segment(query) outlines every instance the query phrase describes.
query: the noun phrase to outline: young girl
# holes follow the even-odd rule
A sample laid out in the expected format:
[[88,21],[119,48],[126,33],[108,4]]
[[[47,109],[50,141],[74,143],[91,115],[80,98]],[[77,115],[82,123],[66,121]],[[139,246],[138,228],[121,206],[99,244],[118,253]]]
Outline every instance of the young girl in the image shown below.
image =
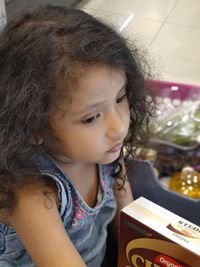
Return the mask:
[[112,29],[83,11],[61,7],[42,6],[32,12],[25,14],[6,26],[0,37],[0,201],[0,267],[22,266],[31,267],[35,266],[42,267],[100,267],[103,261],[106,249],[107,228],[110,224],[114,232],[118,236],[119,213],[121,208],[133,200],[123,164],[123,147],[126,146],[126,157],[142,139],[142,125],[149,120],[150,111],[142,68],[137,59],[137,49],[129,48],[124,39]]

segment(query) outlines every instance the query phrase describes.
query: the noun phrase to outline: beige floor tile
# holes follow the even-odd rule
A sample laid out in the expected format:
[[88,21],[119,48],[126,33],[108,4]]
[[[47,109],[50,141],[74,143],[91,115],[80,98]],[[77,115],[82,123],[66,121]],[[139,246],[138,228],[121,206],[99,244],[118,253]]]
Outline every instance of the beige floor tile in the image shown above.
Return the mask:
[[125,36],[131,39],[137,39],[139,43],[140,42],[143,43],[148,47],[155,35],[159,28],[161,27],[162,23],[157,21],[141,19],[136,18],[133,14],[126,14],[128,15],[122,14],[116,14],[111,16],[111,14],[107,13],[106,13],[102,11],[100,16],[100,13],[96,13],[97,17],[101,18],[108,23],[112,25],[116,28],[118,32],[120,32]]
[[123,29],[123,34],[128,36],[129,38],[136,39],[138,42],[139,43],[143,44],[148,48],[154,37],[162,25],[162,23],[161,22],[152,20],[135,18]]
[[82,9],[90,9],[88,10],[92,9],[96,9],[99,10],[97,9],[101,8],[102,4],[102,0],[84,0],[80,2],[78,6],[79,7]]
[[148,48],[155,35],[161,26],[163,22],[158,21],[136,18],[133,13],[129,12],[126,14],[114,13],[108,12],[104,10],[99,10],[91,8],[90,9],[86,8],[87,9],[83,8],[85,11],[91,14],[112,26],[119,32],[126,37],[135,41],[144,48]]
[[155,20],[164,21],[166,18],[170,13],[177,2],[179,0],[123,0],[125,1],[118,0],[92,0],[92,1],[84,2],[86,3],[81,5],[87,10],[87,7],[90,11],[92,9],[103,10],[108,12],[117,13],[132,13],[138,18],[142,18]]
[[200,70],[199,63],[185,62],[186,61],[176,60],[170,59],[172,60],[165,59],[165,69],[163,69],[162,76],[164,80],[168,80],[172,81],[185,83],[192,84],[200,86],[200,74],[199,76]]
[[200,1],[198,0],[180,0],[177,4],[174,9],[170,15],[167,20],[167,22],[185,25],[187,26],[198,27],[200,28]]
[[155,74],[158,78],[180,82],[184,82],[194,84],[200,84],[200,55],[199,51],[200,47],[200,0],[113,0],[86,0],[81,2],[81,8],[112,25],[124,35],[134,40],[139,47],[148,48],[149,55]]
[[153,41],[150,47],[150,53],[154,54],[157,63],[158,69],[161,65],[161,76],[171,80],[173,80],[181,82],[181,81],[198,84],[200,85],[200,55],[199,51],[200,45],[200,29],[170,24],[165,24],[160,31],[156,37]]

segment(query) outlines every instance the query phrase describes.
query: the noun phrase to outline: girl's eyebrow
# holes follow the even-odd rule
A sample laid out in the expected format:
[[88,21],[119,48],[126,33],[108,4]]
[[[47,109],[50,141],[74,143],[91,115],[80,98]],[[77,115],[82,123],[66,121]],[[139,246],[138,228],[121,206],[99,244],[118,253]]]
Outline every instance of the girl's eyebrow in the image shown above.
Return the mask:
[[[81,114],[86,112],[99,106],[103,104],[105,101],[99,101],[101,102],[97,102],[86,106],[82,111],[78,112],[78,114]],[[118,93],[118,94],[122,92],[120,91],[123,91],[125,88],[127,84],[127,79],[126,79],[124,84],[123,85],[120,89]]]

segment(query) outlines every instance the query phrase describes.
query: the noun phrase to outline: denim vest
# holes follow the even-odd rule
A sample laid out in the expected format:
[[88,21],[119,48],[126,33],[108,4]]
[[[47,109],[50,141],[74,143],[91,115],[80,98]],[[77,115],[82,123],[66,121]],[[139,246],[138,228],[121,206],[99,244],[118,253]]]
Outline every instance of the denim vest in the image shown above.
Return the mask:
[[[61,202],[60,215],[67,233],[78,251],[88,267],[100,267],[104,257],[106,249],[107,227],[114,217],[116,210],[116,203],[112,189],[114,179],[111,175],[112,165],[99,165],[99,187],[101,198],[93,208],[89,207],[84,201],[73,183],[62,171],[51,157],[44,152],[44,153],[37,158],[37,164],[42,174],[50,177],[57,183],[59,197]],[[26,267],[36,267],[15,230],[11,227],[4,224],[0,224],[0,267],[15,267],[19,266]]]

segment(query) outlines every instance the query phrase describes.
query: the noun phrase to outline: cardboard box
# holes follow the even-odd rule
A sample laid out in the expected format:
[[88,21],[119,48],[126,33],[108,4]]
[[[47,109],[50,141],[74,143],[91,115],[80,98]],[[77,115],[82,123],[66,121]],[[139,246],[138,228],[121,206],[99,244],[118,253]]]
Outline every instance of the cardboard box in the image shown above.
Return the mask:
[[200,227],[186,220],[150,201],[145,198],[141,197],[127,206],[121,211],[120,234],[119,252],[118,267],[200,267]]

